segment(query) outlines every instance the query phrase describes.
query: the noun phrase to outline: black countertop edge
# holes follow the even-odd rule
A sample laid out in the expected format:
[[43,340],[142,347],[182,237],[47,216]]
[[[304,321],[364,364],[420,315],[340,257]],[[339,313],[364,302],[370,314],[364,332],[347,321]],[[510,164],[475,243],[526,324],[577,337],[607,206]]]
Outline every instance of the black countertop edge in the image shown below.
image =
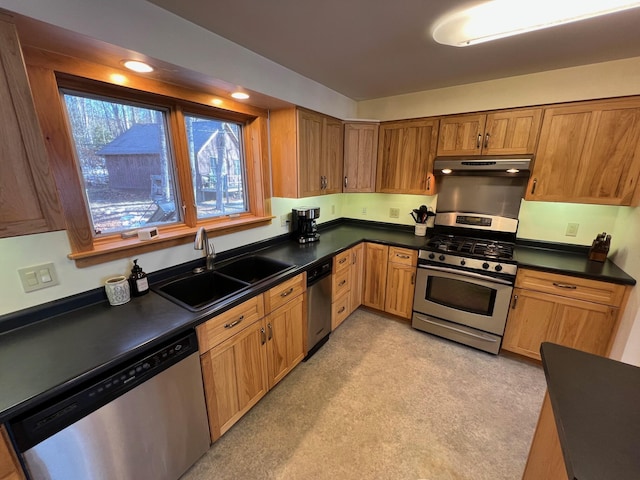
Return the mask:
[[558,243],[546,241],[527,239],[516,239],[516,246],[526,247],[547,250],[558,252],[565,252],[585,255],[583,256],[588,256],[590,246],[576,244]]
[[566,469],[569,478],[582,480],[599,479],[634,480],[640,478],[640,465],[637,454],[637,444],[640,437],[640,409],[636,408],[640,392],[640,367],[548,342],[542,342],[540,350],[547,388]]

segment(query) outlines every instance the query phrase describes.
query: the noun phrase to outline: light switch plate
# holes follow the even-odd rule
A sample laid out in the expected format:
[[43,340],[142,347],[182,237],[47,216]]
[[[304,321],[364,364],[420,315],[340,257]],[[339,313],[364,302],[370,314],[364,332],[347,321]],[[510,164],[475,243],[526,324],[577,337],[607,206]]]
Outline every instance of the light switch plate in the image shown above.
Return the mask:
[[577,237],[577,231],[578,233],[579,224],[577,223],[568,223],[567,226],[565,236]]
[[18,269],[18,273],[21,280],[23,289],[27,293],[60,284],[59,282],[55,268],[54,263],[46,263]]

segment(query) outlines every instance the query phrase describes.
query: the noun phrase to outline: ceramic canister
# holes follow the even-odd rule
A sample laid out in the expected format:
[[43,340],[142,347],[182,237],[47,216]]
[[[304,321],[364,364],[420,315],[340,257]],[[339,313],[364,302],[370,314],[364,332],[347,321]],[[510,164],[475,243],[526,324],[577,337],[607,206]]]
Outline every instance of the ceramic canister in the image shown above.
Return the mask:
[[113,306],[121,305],[130,301],[130,287],[127,278],[124,276],[118,276],[106,280],[105,286],[105,290],[110,303]]

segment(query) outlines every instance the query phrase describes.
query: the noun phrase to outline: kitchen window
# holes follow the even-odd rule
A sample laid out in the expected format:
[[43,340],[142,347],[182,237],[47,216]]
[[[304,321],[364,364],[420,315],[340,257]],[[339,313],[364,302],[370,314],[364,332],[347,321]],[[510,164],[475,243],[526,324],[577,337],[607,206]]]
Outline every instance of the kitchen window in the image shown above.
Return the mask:
[[[212,237],[271,224],[267,120],[269,115],[266,110],[230,100],[214,101],[214,94],[186,85],[171,84],[122,72],[118,81],[114,80],[113,69],[49,52],[45,56],[27,48],[25,58],[33,97],[62,206],[71,250],[69,256],[79,268],[192,242],[197,229],[203,225]],[[158,227],[159,235],[149,241],[140,240],[134,232],[145,227]]]

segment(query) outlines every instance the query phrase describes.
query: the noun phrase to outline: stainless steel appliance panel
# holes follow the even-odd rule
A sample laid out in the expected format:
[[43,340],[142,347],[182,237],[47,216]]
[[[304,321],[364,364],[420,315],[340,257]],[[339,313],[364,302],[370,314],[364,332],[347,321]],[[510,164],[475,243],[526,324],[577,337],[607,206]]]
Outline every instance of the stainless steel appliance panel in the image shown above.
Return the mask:
[[208,450],[210,443],[199,356],[196,352],[90,414],[24,452],[24,458],[29,473],[34,480],[129,480],[151,479],[158,480],[176,480]]
[[502,337],[492,334],[430,316],[414,312],[412,318],[412,327],[419,330],[436,335],[495,354],[499,353]]
[[476,273],[436,267],[432,267],[420,265],[417,271],[413,310],[424,314],[499,335],[503,335],[513,287],[508,282],[497,279],[488,278]]
[[332,290],[331,273],[332,269],[331,262],[327,262],[310,270],[307,274],[307,337],[308,353],[305,360],[311,357],[328,339],[331,332],[331,314]]

